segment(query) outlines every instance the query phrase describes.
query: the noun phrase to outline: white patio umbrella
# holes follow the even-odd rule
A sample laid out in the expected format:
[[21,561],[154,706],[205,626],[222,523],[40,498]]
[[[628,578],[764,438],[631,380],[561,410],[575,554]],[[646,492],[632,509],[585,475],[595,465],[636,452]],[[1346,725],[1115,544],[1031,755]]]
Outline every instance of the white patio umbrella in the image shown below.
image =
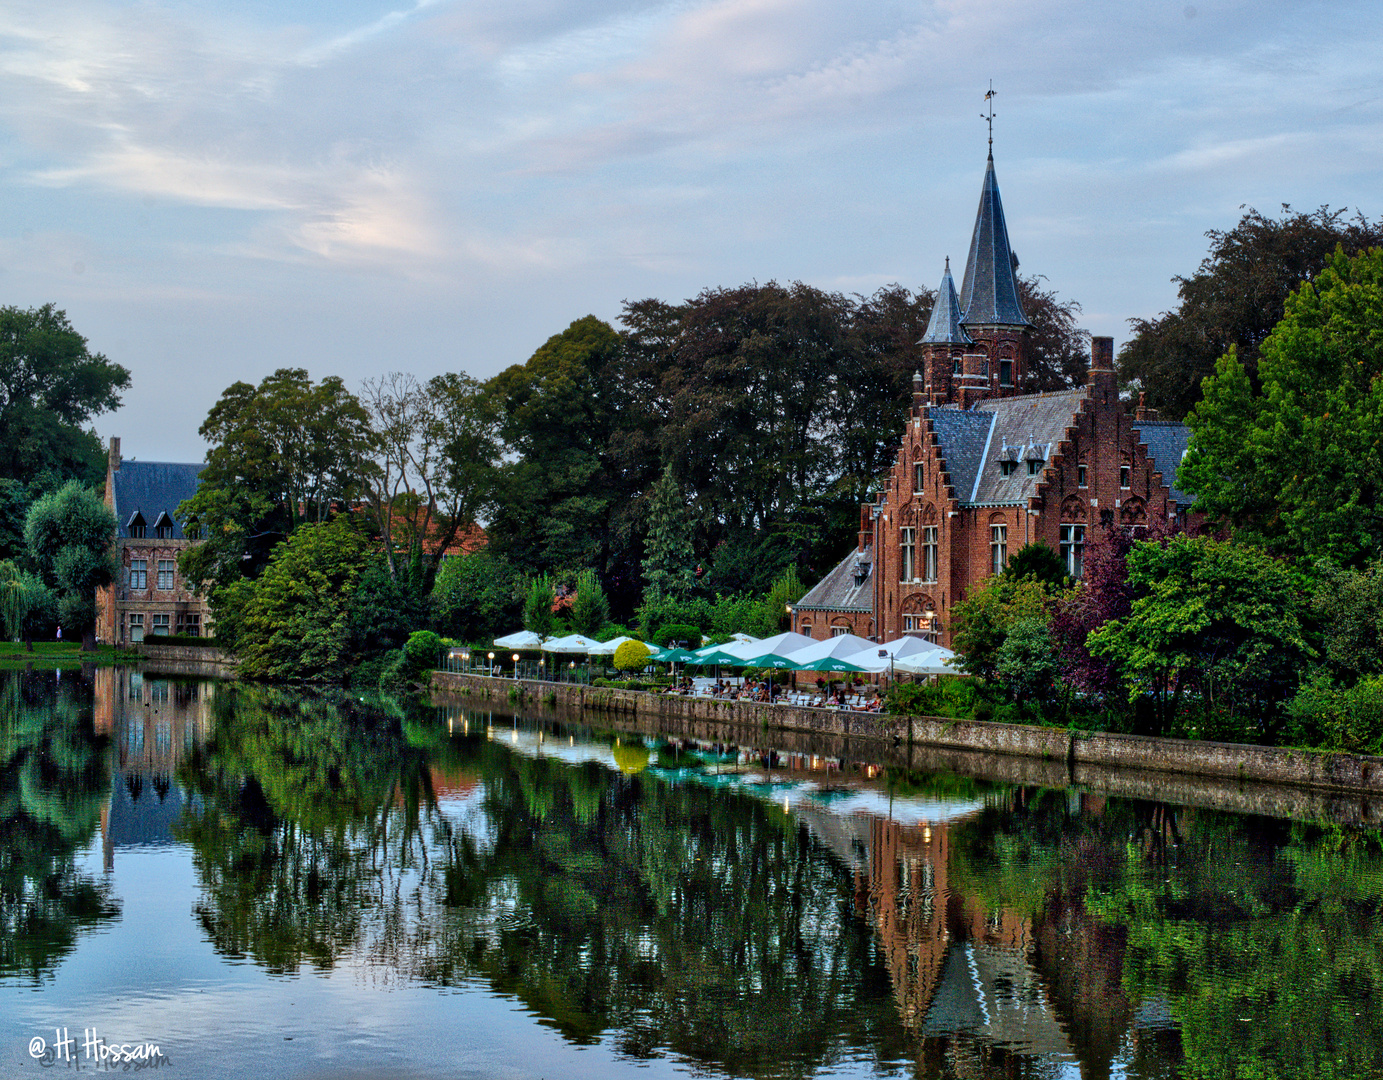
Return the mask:
[[884,644],[870,643],[857,654],[842,657],[852,663],[874,673],[879,673],[891,670],[896,672],[905,670],[897,662],[906,659],[919,659],[939,656],[943,658],[952,654],[935,643],[921,638],[909,636]]
[[870,641],[849,633],[813,642],[813,644],[791,653],[791,657],[796,663],[804,665],[825,659],[848,659],[854,654],[870,648],[877,648]]
[[530,631],[524,630],[494,639],[494,644],[497,648],[506,649],[531,649],[538,648],[542,643],[542,637]]
[[637,640],[627,636],[619,636],[608,641],[595,646],[589,650],[589,654],[593,656],[612,656],[622,643],[632,640]]
[[750,659],[762,655],[773,654],[788,657],[816,643],[812,638],[790,631],[762,640],[729,644],[719,647],[727,654],[744,659]]
[[541,648],[544,652],[571,654],[589,654],[593,648],[599,648],[601,643],[579,634],[571,634],[558,638],[550,639],[542,643]]
[[963,674],[951,662],[956,657],[953,651],[938,646],[935,652],[916,654],[894,660],[893,668],[895,672],[920,675]]

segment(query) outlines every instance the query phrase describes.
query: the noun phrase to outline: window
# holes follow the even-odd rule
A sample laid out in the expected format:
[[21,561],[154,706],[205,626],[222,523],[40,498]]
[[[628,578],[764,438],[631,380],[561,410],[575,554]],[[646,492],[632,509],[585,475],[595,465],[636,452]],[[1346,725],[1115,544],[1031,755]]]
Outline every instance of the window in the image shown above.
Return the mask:
[[158,559],[157,588],[161,590],[170,591],[174,589],[174,576],[175,565],[174,560]]
[[1013,378],[1012,374],[1013,364],[1012,360],[1002,359],[999,364],[999,381],[1001,386],[1013,386]]
[[183,613],[179,615],[177,626],[177,633],[188,636],[195,637],[200,636],[200,613]]
[[1087,467],[1085,463],[1080,463],[1077,467],[1077,475],[1078,487],[1083,488],[1087,488]]
[[1015,471],[1017,466],[1017,462],[1012,460],[1000,460],[1001,476],[1011,476]]
[[156,538],[163,539],[171,539],[173,535],[173,527],[168,524],[161,524],[156,526],[155,531]]
[[849,631],[849,627],[844,625],[838,625],[836,626],[830,626],[830,632],[832,637],[838,637],[846,635]]
[[961,357],[954,357],[952,360],[952,375],[959,375],[963,374],[963,363]]
[[799,625],[798,632],[804,636],[808,637],[812,637],[812,624],[809,622],[804,622]]
[[1026,462],[1027,466],[1027,474],[1030,476],[1036,476],[1040,474],[1045,463],[1044,459],[1030,459]]
[[937,526],[922,527],[922,560],[921,564],[922,580],[929,582],[937,581],[938,563],[937,532]]
[[910,527],[900,528],[900,548],[901,556],[900,581],[906,582],[915,579],[915,529]]
[[924,488],[925,480],[925,470],[924,463],[920,461],[915,463],[914,468],[914,491],[920,491]]
[[142,539],[146,537],[146,526],[141,520],[137,523],[132,523],[129,527],[129,533],[131,538],[135,538]]
[[1131,484],[1131,467],[1127,465],[1120,465],[1120,489],[1128,489]]
[[144,639],[144,615],[131,613],[127,616],[128,620],[128,641],[132,643],[141,643]]
[[1068,575],[1077,580],[1083,576],[1083,551],[1085,539],[1085,526],[1081,524],[1062,524],[1060,528],[1060,555]]
[[991,525],[991,564],[992,572],[996,574],[1001,573],[1005,566],[1007,559],[1007,546],[1006,542],[1007,528],[1005,524]]
[[165,636],[169,634],[170,616],[166,613],[156,613],[152,615],[151,636],[157,636],[161,635]]
[[129,589],[134,590],[142,590],[147,589],[147,561],[142,559],[131,560],[129,575]]

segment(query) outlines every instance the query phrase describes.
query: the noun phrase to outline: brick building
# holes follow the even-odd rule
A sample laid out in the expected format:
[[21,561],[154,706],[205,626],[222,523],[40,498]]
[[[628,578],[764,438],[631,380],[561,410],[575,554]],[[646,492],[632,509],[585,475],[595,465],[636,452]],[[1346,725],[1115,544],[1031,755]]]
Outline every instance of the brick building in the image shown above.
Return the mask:
[[116,517],[115,549],[120,571],[115,583],[97,591],[97,635],[103,643],[134,644],[148,637],[175,633],[198,636],[210,634],[210,611],[204,597],[194,594],[182,580],[176,557],[193,543],[184,534],[175,513],[179,504],[196,493],[202,464],[122,461],[119,438],[110,438],[104,501]]
[[1134,529],[1184,514],[1190,500],[1171,485],[1188,440],[1185,425],[1157,420],[1141,407],[1131,414],[1119,399],[1111,338],[1092,338],[1090,371],[1085,387],[1048,393],[1026,393],[1030,322],[1023,311],[991,152],[988,162],[963,281],[958,294],[947,260],[931,319],[921,342],[922,368],[914,377],[913,401],[894,466],[873,502],[863,505],[856,547],[793,608],[794,629],[817,638],[848,632],[882,641],[917,633],[950,644],[949,613],[973,586],[997,571],[1025,544],[1040,540],[1059,553],[1073,579],[1081,577],[1087,529],[1106,522]]

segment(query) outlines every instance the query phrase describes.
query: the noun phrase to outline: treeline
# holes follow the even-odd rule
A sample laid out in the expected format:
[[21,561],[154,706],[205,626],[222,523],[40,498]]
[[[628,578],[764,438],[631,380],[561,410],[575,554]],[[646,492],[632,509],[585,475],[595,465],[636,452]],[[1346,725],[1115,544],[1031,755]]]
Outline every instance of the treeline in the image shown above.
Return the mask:
[[[199,493],[179,510],[188,530],[205,541],[182,558],[183,573],[209,593],[220,639],[240,652],[249,672],[267,677],[339,677],[398,643],[408,631],[427,628],[464,641],[481,641],[525,624],[609,634],[628,628],[650,638],[665,626],[772,633],[783,619],[783,604],[838,560],[855,528],[859,505],[888,466],[904,419],[933,295],[892,285],[865,298],[773,283],[709,290],[679,305],[651,299],[625,303],[618,329],[588,315],[548,340],[527,360],[483,383],[458,373],[421,380],[398,372],[367,380],[356,394],[333,376],[316,383],[301,369],[280,369],[257,385],[238,382],[226,390],[200,430],[211,446]],[[1086,335],[1075,323],[1079,308],[1028,280],[1024,299],[1038,326],[1032,389],[1067,385],[1082,367]],[[350,522],[299,539],[302,525],[326,526],[337,518]]]

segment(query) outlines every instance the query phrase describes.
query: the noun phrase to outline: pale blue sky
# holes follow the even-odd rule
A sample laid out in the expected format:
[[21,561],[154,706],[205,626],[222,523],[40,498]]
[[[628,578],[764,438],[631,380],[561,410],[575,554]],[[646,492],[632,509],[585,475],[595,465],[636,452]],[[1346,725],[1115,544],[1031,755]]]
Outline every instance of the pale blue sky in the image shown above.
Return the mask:
[[9,0],[0,10],[0,304],[62,306],[93,346],[134,372],[124,408],[96,424],[142,459],[199,458],[197,428],[225,385],[291,364],[358,382],[383,371],[495,373],[588,312],[614,321],[623,298],[683,299],[706,287],[777,279],[866,294],[887,282],[935,287],[946,254],[963,261],[984,167],[983,91],[992,77],[996,88],[995,158],[1013,244],[1024,269],[1085,306],[1085,325],[1125,341],[1128,317],[1154,315],[1175,301],[1171,275],[1192,271],[1205,251],[1205,229],[1232,227],[1242,206],[1347,206],[1383,217],[1383,4],[1340,2],[1088,3],[1036,0],[844,3],[827,0],[456,0],[238,3]]

